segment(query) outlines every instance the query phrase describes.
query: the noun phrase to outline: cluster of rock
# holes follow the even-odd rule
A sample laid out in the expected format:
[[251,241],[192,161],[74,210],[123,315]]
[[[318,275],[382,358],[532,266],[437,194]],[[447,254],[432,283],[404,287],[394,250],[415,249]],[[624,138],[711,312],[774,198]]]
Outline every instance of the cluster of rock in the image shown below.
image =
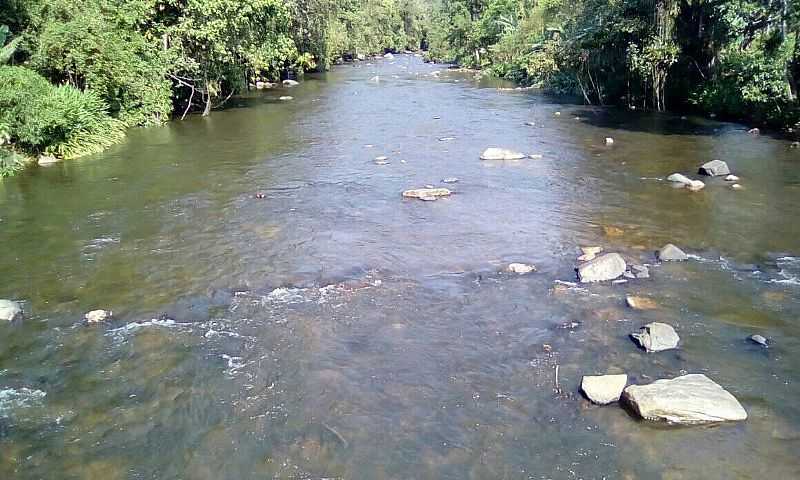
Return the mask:
[[[727,163],[721,160],[714,160],[701,165],[698,170],[698,174],[709,177],[725,177],[725,180],[732,183],[731,188],[736,189],[742,189],[741,185],[737,183],[740,179],[738,176],[732,174]],[[692,179],[680,173],[675,173],[666,178],[677,187],[685,187],[691,190],[696,191],[705,188],[706,184],[699,180]]]
[[[0,299],[0,321],[11,322],[22,319],[24,313],[20,303],[10,300]],[[85,314],[84,317],[87,323],[101,323],[111,318],[112,312],[104,310],[94,310]]]

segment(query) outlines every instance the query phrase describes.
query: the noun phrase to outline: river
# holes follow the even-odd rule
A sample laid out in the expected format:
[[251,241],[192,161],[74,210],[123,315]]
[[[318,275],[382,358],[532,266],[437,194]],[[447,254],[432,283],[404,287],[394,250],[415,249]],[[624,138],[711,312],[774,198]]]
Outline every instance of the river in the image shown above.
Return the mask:
[[[260,92],[234,101],[224,111],[155,128],[132,130],[124,143],[100,155],[33,170],[0,183],[0,297],[23,301],[25,320],[0,326],[0,478],[137,479],[663,479],[800,478],[800,151],[781,138],[748,135],[744,126],[701,119],[603,109],[559,102],[538,93],[500,89],[509,86],[402,56],[340,67],[291,89]],[[578,393],[582,375],[627,372],[632,383],[703,372],[737,397],[750,415],[748,421],[709,427],[668,428],[639,421],[618,406],[594,407]],[[579,246],[598,245],[651,267],[651,278],[618,285],[571,286]],[[663,179],[673,172],[696,173],[697,166],[716,157],[726,160],[745,188],[737,191],[715,178],[699,193],[673,188]],[[646,355],[627,336],[651,320],[673,324],[683,340],[679,350]],[[445,177],[458,177],[453,196],[434,202],[401,199],[402,190],[440,183]],[[512,162],[481,162],[478,155],[489,145],[519,150],[542,157]],[[652,252],[671,241],[693,255],[689,262],[658,265]],[[661,307],[651,311],[628,310],[623,299],[630,294],[652,297]],[[113,310],[113,319],[101,325],[85,325],[82,314],[97,307]],[[508,262],[533,263],[539,271],[526,276],[502,273]],[[756,332],[774,341],[768,349],[746,342]]]

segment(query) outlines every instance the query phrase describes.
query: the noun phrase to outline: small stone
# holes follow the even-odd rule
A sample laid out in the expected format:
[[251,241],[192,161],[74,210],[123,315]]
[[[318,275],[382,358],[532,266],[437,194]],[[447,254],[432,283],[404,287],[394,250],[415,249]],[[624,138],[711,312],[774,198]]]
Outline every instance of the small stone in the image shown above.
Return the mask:
[[655,322],[650,324],[643,326],[638,333],[631,334],[631,338],[639,344],[641,348],[645,349],[649,353],[654,353],[677,348],[681,340],[671,325],[663,323]]
[[9,300],[0,300],[0,321],[13,321],[22,316],[23,312],[19,304],[19,303]]
[[662,249],[657,252],[657,256],[660,261],[684,261],[689,259],[688,255],[679,248],[672,244],[666,244]]
[[761,133],[759,128],[753,128],[749,130],[748,129],[748,133],[752,135],[760,135],[760,133]]
[[701,189],[705,188],[705,183],[701,181],[697,180],[692,180],[692,181],[688,186],[689,190],[696,191],[703,190]]
[[526,158],[526,155],[522,153],[506,149],[492,147],[487,149],[481,154],[480,159],[483,160],[520,160]]
[[536,266],[520,263],[513,263],[507,266],[507,270],[512,273],[521,274],[526,274],[531,273],[536,271]]
[[768,341],[764,336],[756,334],[749,337],[748,336],[748,340],[756,344],[760,345],[764,347],[768,347],[769,342]]
[[653,300],[649,298],[638,296],[626,296],[626,302],[627,306],[633,309],[638,310],[650,310],[658,308],[658,304]]
[[727,163],[721,160],[714,160],[701,166],[698,171],[699,174],[709,176],[725,176],[731,173]]
[[283,101],[289,101],[293,100],[293,97],[291,96],[282,96],[278,98],[280,99],[278,100]]
[[617,253],[611,253],[599,257],[578,267],[578,278],[583,283],[593,283],[614,280],[622,276],[627,269],[627,266],[622,256]]
[[536,125],[535,122],[531,121],[527,121],[529,122],[525,122],[526,127],[527,126],[534,127]]
[[584,376],[581,383],[581,389],[588,399],[596,404],[603,405],[607,405],[619,400],[627,384],[628,376],[625,374],[618,375]]
[[383,57],[383,58],[390,60],[394,59],[394,55],[391,53],[386,53]]
[[650,278],[649,269],[648,267],[639,265],[633,265],[632,270],[637,279],[645,279]]
[[610,137],[606,137],[608,138],[605,138],[605,144],[610,146],[614,144],[614,139]]
[[560,116],[561,114],[561,112],[560,111],[556,111],[555,113],[554,111],[554,116]]
[[452,192],[448,189],[444,188],[427,188],[423,189],[417,189],[407,190],[402,193],[403,198],[415,198],[429,201],[430,198],[434,198],[451,195]]
[[53,156],[45,155],[41,155],[40,157],[39,155],[37,162],[39,166],[49,166],[59,162],[60,160],[57,158]]
[[582,255],[578,257],[578,261],[583,262],[587,262],[595,259],[596,258],[596,254],[590,253],[592,254],[587,253]]
[[623,275],[624,278],[629,279],[636,279],[636,276],[632,273],[628,271],[626,271]]
[[291,87],[293,87],[299,85],[299,82],[295,81],[296,80],[287,79],[282,82],[284,86]]
[[747,420],[747,413],[733,395],[704,375],[700,374],[691,374],[671,379],[662,379],[648,385],[633,385],[625,388],[622,399],[633,411],[645,420],[658,421],[679,425],[692,425]]
[[94,310],[85,314],[84,318],[85,318],[87,322],[91,324],[95,323],[99,323],[103,322],[112,316],[112,312],[104,310]]
[[741,179],[737,176],[732,174],[725,177],[725,180],[729,182],[736,182],[740,180]]
[[542,159],[543,157],[543,155],[541,154],[532,154],[528,156],[530,157],[528,158],[533,159]]
[[736,183],[731,185],[731,189],[738,190],[740,190],[744,188],[742,185]]
[[448,177],[443,179],[442,178],[442,183],[448,184],[452,184],[460,182],[459,181],[459,179],[455,177]]
[[376,161],[384,161],[388,160],[388,157],[386,156],[379,156],[374,159]]
[[443,137],[438,139],[440,140],[438,141],[443,142],[448,142],[456,140],[456,138],[454,137]]

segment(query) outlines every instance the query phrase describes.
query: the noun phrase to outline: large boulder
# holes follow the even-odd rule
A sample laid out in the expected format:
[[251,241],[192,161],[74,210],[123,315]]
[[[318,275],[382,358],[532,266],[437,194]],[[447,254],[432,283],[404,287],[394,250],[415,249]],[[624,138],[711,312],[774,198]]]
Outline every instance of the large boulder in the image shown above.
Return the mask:
[[18,318],[21,317],[23,312],[19,304],[16,302],[8,300],[0,300],[0,321],[13,321]]
[[481,160],[520,160],[526,158],[526,155],[522,153],[506,149],[498,148],[487,148],[480,156]]
[[623,402],[645,420],[658,421],[681,425],[691,425],[732,421],[741,421],[747,419],[747,413],[734,396],[703,374],[691,374],[671,379],[660,380],[648,385],[632,385],[625,389],[622,398]]
[[711,176],[725,176],[731,174],[730,170],[728,166],[725,161],[719,160],[714,160],[705,164],[700,167],[698,173],[702,175]]
[[655,322],[641,327],[639,332],[631,334],[631,338],[649,353],[653,353],[677,348],[681,339],[671,326],[667,324]]
[[625,261],[622,256],[617,253],[610,253],[598,257],[578,267],[578,278],[583,283],[593,283],[614,280],[620,277],[625,273],[627,266]]
[[584,376],[581,385],[581,389],[590,401],[596,404],[605,405],[615,402],[619,400],[627,383],[628,378],[626,374],[617,375]]
[[675,245],[671,244],[667,244],[661,249],[657,252],[657,256],[660,261],[684,261],[689,259],[688,255]]

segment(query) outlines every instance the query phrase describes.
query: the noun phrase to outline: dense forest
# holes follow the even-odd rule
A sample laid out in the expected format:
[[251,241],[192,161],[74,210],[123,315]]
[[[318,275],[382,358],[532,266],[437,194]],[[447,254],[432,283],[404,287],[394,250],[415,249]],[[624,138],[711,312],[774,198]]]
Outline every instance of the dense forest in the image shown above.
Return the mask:
[[586,103],[658,110],[690,110],[790,129],[800,120],[798,101],[800,13],[790,0],[344,0],[18,0],[4,0],[0,7],[0,176],[10,174],[38,155],[69,159],[101,150],[123,138],[127,127],[157,124],[192,113],[207,115],[253,85],[327,68],[339,59],[406,49],[426,49],[430,60],[456,63],[549,91],[580,95]]

